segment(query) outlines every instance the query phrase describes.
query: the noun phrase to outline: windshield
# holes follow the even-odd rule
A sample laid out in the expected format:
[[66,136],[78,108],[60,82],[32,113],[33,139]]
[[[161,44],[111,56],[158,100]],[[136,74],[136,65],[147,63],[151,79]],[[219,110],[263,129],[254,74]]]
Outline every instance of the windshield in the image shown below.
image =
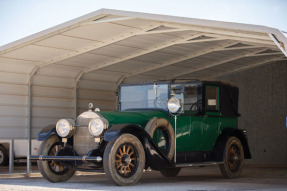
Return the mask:
[[140,84],[142,85],[121,86],[120,90],[119,99],[120,108],[118,108],[122,111],[126,110],[139,109],[160,109],[167,110],[168,94],[168,84],[143,84],[145,85]]

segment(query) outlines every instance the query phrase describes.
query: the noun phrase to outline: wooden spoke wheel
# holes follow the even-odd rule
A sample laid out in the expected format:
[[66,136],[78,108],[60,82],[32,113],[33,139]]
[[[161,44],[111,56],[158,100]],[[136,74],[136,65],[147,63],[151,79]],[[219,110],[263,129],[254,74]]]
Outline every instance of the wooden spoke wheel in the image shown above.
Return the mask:
[[[37,162],[39,170],[44,178],[51,182],[64,182],[68,180],[74,175],[75,171],[74,169],[70,168],[69,168],[63,163],[58,162],[54,161],[44,161],[38,160]],[[53,135],[50,137],[42,143],[39,149],[39,155],[53,156],[57,155],[56,154],[61,148],[58,137],[55,135]]]
[[243,147],[240,140],[236,137],[230,137],[227,141],[225,148],[225,154],[224,163],[219,165],[222,175],[226,178],[235,178],[241,175],[242,169],[243,169],[244,159],[244,152]]
[[[58,162],[53,161],[49,161],[51,162],[48,162],[51,169],[52,170],[56,173],[59,173],[60,174],[65,171],[66,167],[67,166],[63,164]],[[60,146],[57,142],[51,149],[49,153],[49,156],[55,156],[58,151],[60,150],[61,146],[61,144]]]
[[104,152],[104,169],[110,180],[114,183],[118,185],[130,185],[135,184],[139,180],[142,175],[145,164],[145,155],[143,147],[141,143],[138,138],[133,135],[129,134],[123,134],[115,140],[109,142]]
[[228,166],[231,171],[236,171],[239,167],[241,162],[240,159],[240,150],[237,145],[231,145],[231,146],[228,151],[227,155],[228,159],[227,162]]
[[134,173],[136,170],[138,161],[137,160],[138,156],[138,152],[135,150],[131,144],[125,144],[118,148],[116,155],[116,159],[115,163],[118,174],[124,177],[129,177],[134,174]]

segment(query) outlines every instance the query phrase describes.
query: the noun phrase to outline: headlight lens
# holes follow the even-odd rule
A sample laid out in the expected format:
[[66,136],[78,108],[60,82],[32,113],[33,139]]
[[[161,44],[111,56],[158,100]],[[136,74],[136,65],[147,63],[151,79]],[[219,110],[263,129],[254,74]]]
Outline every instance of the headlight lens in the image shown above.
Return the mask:
[[72,137],[70,136],[74,135],[75,131],[75,125],[74,120],[70,119],[61,119],[57,122],[56,127],[57,134],[61,137]]
[[168,104],[168,108],[171,113],[177,113],[181,108],[181,103],[180,99],[176,98],[177,97],[173,97],[169,99]]
[[100,136],[103,132],[106,128],[107,130],[108,125],[108,121],[106,119],[102,118],[94,118],[96,119],[92,119],[89,124],[89,127],[88,127],[91,134],[91,135],[96,136]]

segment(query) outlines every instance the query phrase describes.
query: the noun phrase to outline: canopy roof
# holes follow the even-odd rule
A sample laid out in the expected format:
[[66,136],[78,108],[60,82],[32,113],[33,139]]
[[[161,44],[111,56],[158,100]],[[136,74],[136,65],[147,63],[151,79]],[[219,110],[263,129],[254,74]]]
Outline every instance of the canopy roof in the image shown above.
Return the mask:
[[1,62],[18,62],[20,67],[28,63],[30,67],[27,72],[32,72],[34,67],[44,68],[54,71],[69,71],[68,77],[78,78],[81,74],[92,73],[106,75],[111,74],[116,81],[120,82],[124,79],[134,78],[141,79],[160,79],[210,77],[214,77],[250,68],[278,60],[286,59],[287,53],[284,45],[287,45],[287,39],[279,30],[261,26],[212,21],[177,17],[149,14],[102,9],[95,12],[7,45],[0,48]]
[[[40,129],[43,125],[53,122],[60,117],[75,116],[78,108],[84,110],[88,102],[92,101],[105,110],[116,109],[114,92],[120,83],[161,80],[196,78],[214,78],[281,60],[286,60],[287,37],[277,29],[261,26],[196,19],[150,14],[103,9],[97,11],[17,41],[4,46],[0,47],[0,87],[4,96],[0,104],[5,127],[9,126],[17,128],[28,125],[32,123],[33,127]],[[33,110],[33,123],[31,119],[31,114],[29,108]],[[15,116],[22,119],[15,123]],[[11,121],[6,117],[11,117]]]

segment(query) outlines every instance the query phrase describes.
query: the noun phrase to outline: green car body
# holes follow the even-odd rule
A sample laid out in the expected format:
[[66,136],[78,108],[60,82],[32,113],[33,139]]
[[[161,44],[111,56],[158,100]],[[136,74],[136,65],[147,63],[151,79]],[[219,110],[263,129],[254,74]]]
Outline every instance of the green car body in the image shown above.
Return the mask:
[[[211,117],[200,115],[201,116],[186,115],[184,116],[178,116],[177,123],[178,121],[176,135],[177,147],[176,152],[195,151],[209,151],[213,150],[214,145],[218,137],[222,132],[223,129],[228,128],[237,128],[237,117],[233,118],[221,117]],[[150,111],[141,110],[137,111],[126,111],[118,112],[110,111],[100,112],[100,114],[106,118],[109,122],[110,126],[118,124],[134,124],[139,126],[144,129],[147,123],[154,117],[159,118],[164,118],[168,120],[174,126],[175,122],[173,117],[166,112],[162,111]],[[153,138],[157,144],[156,140],[160,140],[160,137]]]
[[[182,167],[219,164],[223,177],[232,178],[239,176],[243,167],[243,160],[251,158],[245,130],[238,129],[238,96],[239,92],[237,87],[231,84],[219,81],[186,81],[178,80],[174,81],[151,82],[135,84],[125,84],[118,87],[118,111],[101,111],[90,104],[89,111],[80,114],[76,121],[62,119],[58,121],[57,125],[49,125],[38,134],[38,140],[43,140],[42,156],[30,156],[31,160],[38,160],[38,165],[43,176],[52,182],[67,180],[71,177],[75,169],[81,168],[86,161],[89,167],[95,169],[104,169],[114,183],[121,185],[130,185],[138,181],[144,168],[148,168],[161,171],[164,176],[176,176]],[[46,149],[51,143],[60,145],[61,149],[54,153]],[[55,172],[52,165],[58,164],[69,173]],[[177,100],[176,104],[170,100]],[[46,164],[40,161],[49,161]],[[53,172],[56,177],[52,177]],[[68,177],[63,179],[64,175]]]

